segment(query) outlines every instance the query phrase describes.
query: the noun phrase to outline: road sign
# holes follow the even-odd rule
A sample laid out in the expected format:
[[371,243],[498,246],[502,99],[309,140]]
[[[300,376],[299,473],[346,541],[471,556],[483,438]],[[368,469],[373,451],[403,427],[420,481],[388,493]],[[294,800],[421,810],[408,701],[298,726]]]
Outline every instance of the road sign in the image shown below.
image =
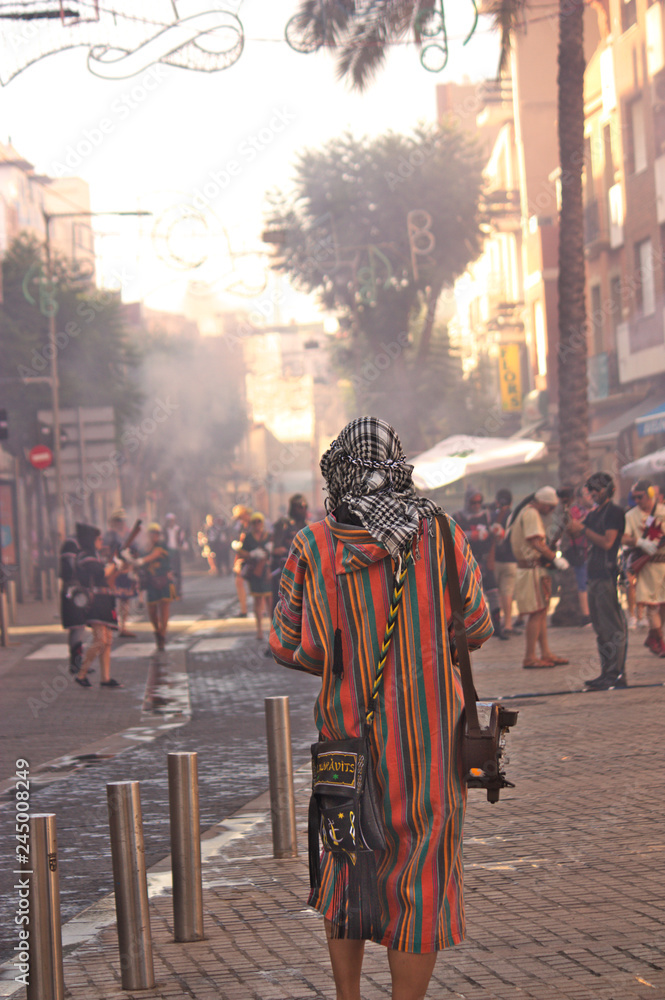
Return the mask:
[[44,470],[52,465],[53,459],[53,453],[50,448],[44,445],[38,445],[29,450],[28,459],[35,469]]

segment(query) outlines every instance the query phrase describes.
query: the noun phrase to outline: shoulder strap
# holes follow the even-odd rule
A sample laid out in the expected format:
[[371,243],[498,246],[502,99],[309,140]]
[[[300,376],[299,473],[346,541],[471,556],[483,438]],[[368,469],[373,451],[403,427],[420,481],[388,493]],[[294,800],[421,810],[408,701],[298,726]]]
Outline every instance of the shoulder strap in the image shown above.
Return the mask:
[[376,702],[383,677],[384,669],[395,626],[400,608],[409,561],[412,553],[408,552],[400,572],[394,576],[390,610],[388,617],[383,641],[377,666],[377,671],[366,715],[366,726],[368,731],[373,722]]
[[436,515],[442,534],[447,574],[447,580],[458,658],[458,662],[462,683],[467,723],[470,730],[480,729],[476,705],[477,697],[473,681],[459,580],[455,554],[455,546],[447,518],[443,515]]

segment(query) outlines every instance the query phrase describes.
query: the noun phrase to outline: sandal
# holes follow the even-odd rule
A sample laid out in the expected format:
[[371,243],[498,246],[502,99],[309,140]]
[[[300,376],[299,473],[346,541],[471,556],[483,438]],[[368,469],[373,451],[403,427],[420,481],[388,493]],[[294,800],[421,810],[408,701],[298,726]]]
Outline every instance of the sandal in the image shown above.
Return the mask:
[[565,658],[561,657],[553,656],[543,658],[543,662],[550,666],[558,666],[569,665],[569,660]]
[[108,681],[104,682],[105,681],[100,681],[100,686],[112,687],[116,687],[121,688],[125,686],[116,680],[117,679],[112,678]]
[[536,669],[553,667],[555,665],[548,660],[530,660],[532,661],[527,661],[522,664],[523,669]]

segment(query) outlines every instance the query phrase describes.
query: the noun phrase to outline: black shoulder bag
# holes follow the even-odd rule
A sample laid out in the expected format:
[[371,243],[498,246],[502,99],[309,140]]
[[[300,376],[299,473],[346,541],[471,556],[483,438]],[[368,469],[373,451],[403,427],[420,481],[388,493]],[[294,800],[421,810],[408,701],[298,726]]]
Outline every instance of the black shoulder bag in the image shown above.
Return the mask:
[[381,804],[371,749],[371,734],[376,702],[390,645],[396,624],[410,558],[409,553],[394,580],[391,604],[362,737],[330,741],[322,737],[312,747],[312,794],[309,807],[308,834],[310,884],[313,889],[321,886],[319,850],[319,834],[325,851],[333,855],[334,863],[333,937],[364,939],[379,931],[380,922],[375,851],[386,849]]
[[462,718],[460,751],[462,758],[464,779],[468,787],[486,789],[488,802],[498,802],[501,788],[515,786],[506,779],[502,766],[509,760],[505,755],[505,740],[508,729],[516,724],[518,712],[506,708],[498,702],[479,702],[473,681],[455,553],[455,546],[446,516],[437,516],[442,534],[447,572],[447,583],[451,607],[455,641],[464,697],[464,713]]

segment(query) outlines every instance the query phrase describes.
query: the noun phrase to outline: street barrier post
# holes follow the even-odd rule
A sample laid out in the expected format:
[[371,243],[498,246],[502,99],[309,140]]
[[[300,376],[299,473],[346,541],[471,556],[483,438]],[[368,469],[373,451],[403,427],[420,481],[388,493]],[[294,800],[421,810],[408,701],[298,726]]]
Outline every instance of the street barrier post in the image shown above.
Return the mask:
[[29,819],[31,869],[29,892],[29,979],[27,987],[27,1000],[63,1000],[64,994],[58,864],[57,859],[56,814],[34,814]]
[[134,781],[107,783],[107,790],[113,874],[122,985],[123,990],[151,989],[155,983],[153,963],[139,783]]
[[196,752],[172,752],[167,754],[170,815],[170,824],[173,888],[174,938],[176,942],[198,941],[204,939],[198,776]]
[[264,699],[266,721],[273,845],[273,857],[278,858],[297,857],[297,847],[291,739],[288,696],[277,696]]

